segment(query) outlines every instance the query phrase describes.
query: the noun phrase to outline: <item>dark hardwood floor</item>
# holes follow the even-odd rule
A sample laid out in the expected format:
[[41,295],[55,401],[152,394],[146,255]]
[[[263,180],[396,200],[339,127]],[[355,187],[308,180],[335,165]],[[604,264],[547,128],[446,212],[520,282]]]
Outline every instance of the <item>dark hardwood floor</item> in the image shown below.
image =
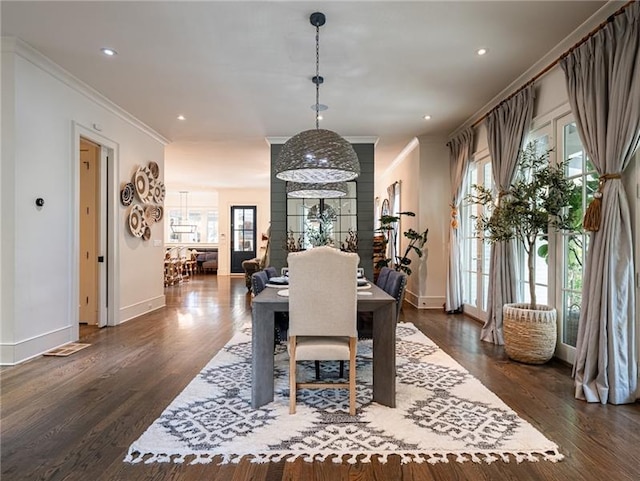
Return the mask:
[[412,322],[512,408],[557,444],[566,457],[561,463],[538,462],[478,464],[474,463],[403,464],[394,456],[386,465],[377,462],[350,464],[289,462],[258,464],[243,461],[236,465],[129,464],[122,462],[129,447],[244,323],[250,321],[250,300],[242,279],[201,275],[184,284],[166,288],[167,307],[117,326],[102,329],[81,327],[81,340],[92,346],[66,358],[40,357],[18,366],[1,369],[1,480],[38,480],[102,480],[269,481],[292,480],[408,480],[627,481],[640,480],[640,404],[620,406],[588,404],[574,399],[569,366],[555,360],[543,366],[530,366],[508,361],[502,348],[478,341],[480,324],[466,317],[404,307],[401,319]]

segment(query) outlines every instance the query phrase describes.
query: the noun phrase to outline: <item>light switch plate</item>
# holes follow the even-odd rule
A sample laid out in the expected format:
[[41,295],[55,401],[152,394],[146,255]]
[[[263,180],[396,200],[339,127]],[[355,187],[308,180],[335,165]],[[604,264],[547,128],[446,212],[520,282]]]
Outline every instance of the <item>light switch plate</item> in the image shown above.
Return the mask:
[[162,245],[162,241],[158,239],[154,239],[153,244],[154,247],[161,247]]

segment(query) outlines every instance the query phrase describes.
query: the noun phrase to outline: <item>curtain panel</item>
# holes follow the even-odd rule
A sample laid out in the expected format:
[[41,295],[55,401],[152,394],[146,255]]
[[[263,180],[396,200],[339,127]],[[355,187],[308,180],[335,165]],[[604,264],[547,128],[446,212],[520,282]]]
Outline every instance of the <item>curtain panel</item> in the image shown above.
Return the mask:
[[465,181],[473,151],[474,137],[474,128],[468,128],[447,144],[450,151],[450,170],[452,197],[451,204],[451,214],[449,244],[449,260],[447,272],[446,299],[445,310],[449,312],[461,312],[463,304],[463,293],[461,259],[461,242],[459,230],[459,209],[465,187]]
[[638,383],[635,320],[634,267],[631,215],[621,175],[632,159],[640,141],[640,3],[635,2],[560,62],[565,75],[570,104],[576,119],[578,133],[588,155],[601,179],[601,212],[599,229],[590,235],[583,285],[575,364],[573,370],[576,398],[592,402],[618,404],[634,402],[638,397]]
[[[397,216],[400,211],[399,199],[400,191],[400,182],[397,181],[387,187],[387,191],[389,202],[389,214],[392,215]],[[387,246],[387,257],[391,259],[391,264],[389,267],[395,268],[397,255],[398,255],[396,242],[400,243],[398,240],[400,225],[400,221],[393,223],[393,234],[389,239]]]
[[[489,113],[486,120],[489,152],[492,160],[492,174],[495,185],[499,193],[509,190],[515,175],[519,152],[522,147],[532,119],[534,98],[533,85],[529,85]],[[481,332],[481,340],[498,344],[504,344],[502,305],[516,301],[515,268],[515,256],[513,242],[497,242],[491,245],[488,296],[488,311],[487,318]]]

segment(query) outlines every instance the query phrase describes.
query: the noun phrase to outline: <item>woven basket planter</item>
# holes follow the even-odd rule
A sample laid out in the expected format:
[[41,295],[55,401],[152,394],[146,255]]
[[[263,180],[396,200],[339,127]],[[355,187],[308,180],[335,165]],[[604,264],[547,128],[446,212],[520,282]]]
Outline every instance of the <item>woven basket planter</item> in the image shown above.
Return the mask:
[[538,305],[536,310],[529,309],[529,304],[524,303],[520,304],[504,304],[503,309],[503,325],[506,354],[513,360],[530,364],[542,364],[550,360],[554,353],[557,339],[557,313],[555,308],[543,305]]

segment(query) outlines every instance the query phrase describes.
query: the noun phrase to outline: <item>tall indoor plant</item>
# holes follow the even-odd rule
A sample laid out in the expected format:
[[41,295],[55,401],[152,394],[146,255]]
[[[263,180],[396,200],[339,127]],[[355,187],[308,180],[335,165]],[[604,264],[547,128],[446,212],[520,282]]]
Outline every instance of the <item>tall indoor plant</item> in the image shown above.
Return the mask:
[[[566,162],[549,163],[549,151],[542,151],[536,142],[530,142],[519,154],[517,175],[508,190],[497,195],[491,189],[476,185],[472,186],[472,194],[466,199],[471,203],[484,206],[483,212],[475,217],[477,232],[482,233],[484,240],[491,243],[517,240],[526,253],[529,284],[530,303],[524,304],[504,305],[503,314],[505,337],[505,348],[509,356],[517,360],[534,363],[546,362],[554,354],[556,335],[556,313],[553,307],[538,305],[535,290],[535,270],[536,240],[548,234],[549,229],[559,230],[570,229],[574,212],[571,207],[576,185],[565,177]],[[532,339],[541,341],[546,346],[534,345],[527,342]],[[543,326],[542,319],[550,318],[547,326]],[[527,324],[526,318],[532,318],[531,324]]]
[[[402,255],[394,252],[393,257],[388,257],[379,260],[376,264],[377,268],[393,266],[396,271],[402,271],[409,275],[413,272],[410,267],[411,262],[410,253],[414,252],[418,257],[422,257],[423,253],[423,248],[427,240],[428,232],[428,228],[420,233],[411,228],[403,233],[404,237],[409,241]],[[397,225],[402,215],[415,217],[415,213],[408,211],[406,212],[401,212],[396,215],[382,215],[380,219],[380,226],[377,231],[383,233],[385,237],[385,244],[397,245],[397,238],[398,234]]]

